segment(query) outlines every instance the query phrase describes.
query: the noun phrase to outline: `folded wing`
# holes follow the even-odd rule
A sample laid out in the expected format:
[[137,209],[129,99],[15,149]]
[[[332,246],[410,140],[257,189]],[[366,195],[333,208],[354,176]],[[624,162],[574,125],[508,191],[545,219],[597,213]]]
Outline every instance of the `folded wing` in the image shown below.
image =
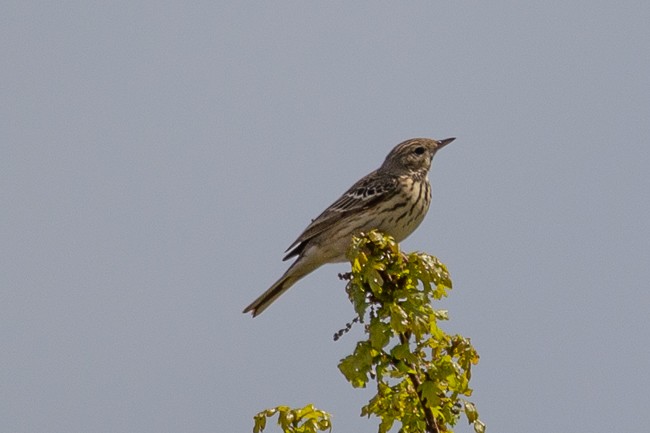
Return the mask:
[[329,229],[335,222],[337,223],[351,215],[357,215],[359,211],[369,208],[385,197],[388,192],[396,190],[397,178],[389,176],[378,176],[373,172],[361,179],[351,187],[337,200],[318,216],[289,247],[286,251],[288,253],[282,260],[287,260],[300,254],[312,239]]

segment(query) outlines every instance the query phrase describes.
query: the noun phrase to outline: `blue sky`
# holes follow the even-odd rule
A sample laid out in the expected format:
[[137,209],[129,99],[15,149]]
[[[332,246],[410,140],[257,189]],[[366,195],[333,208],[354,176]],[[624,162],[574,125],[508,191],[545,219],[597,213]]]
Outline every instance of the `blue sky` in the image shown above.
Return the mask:
[[[473,374],[474,400],[489,431],[638,431],[647,424],[642,415],[650,403],[650,333],[648,329],[650,142],[650,5],[642,1],[454,2],[195,2],[105,2],[5,2],[0,8],[0,97],[1,254],[0,291],[0,432],[250,432],[255,412],[281,403],[296,406],[311,403],[334,414],[334,431],[375,431],[376,421],[358,417],[371,391],[351,389],[335,365],[353,349],[359,329],[334,343],[331,336],[354,316],[337,275],[346,264],[326,266],[301,281],[256,320],[240,311],[284,272],[283,252],[306,225],[356,180],[379,166],[392,146],[410,137],[458,138],[436,156],[432,169],[433,203],[425,222],[401,246],[437,255],[450,269],[455,288],[444,304],[452,317],[445,329],[470,337],[482,357]],[[471,431],[463,422],[456,431]]]

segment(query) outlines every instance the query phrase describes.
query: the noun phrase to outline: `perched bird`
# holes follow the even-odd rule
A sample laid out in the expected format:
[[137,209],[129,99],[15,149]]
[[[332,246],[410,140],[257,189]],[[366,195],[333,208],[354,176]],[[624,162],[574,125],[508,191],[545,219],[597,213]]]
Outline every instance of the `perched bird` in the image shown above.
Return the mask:
[[297,281],[326,263],[344,262],[353,235],[375,229],[390,235],[399,243],[416,229],[425,217],[431,201],[431,187],[427,176],[435,153],[456,138],[439,139],[415,138],[399,143],[387,156],[381,167],[359,180],[312,222],[286,251],[288,253],[283,260],[298,257],[280,279],[244,309],[244,313],[251,312],[253,317],[257,316]]

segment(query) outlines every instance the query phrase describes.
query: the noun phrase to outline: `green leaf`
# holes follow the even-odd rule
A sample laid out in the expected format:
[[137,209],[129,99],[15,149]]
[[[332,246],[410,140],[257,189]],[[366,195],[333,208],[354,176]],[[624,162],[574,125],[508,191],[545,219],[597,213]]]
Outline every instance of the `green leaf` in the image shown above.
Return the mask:
[[294,409],[287,406],[280,406],[260,412],[254,418],[255,420],[254,433],[259,433],[265,428],[267,418],[274,416],[277,412],[278,416],[277,421],[283,432],[288,433],[315,433],[319,431],[331,430],[330,414],[316,408],[311,404],[302,408]]
[[394,346],[390,352],[393,357],[398,360],[406,360],[410,358],[412,354],[411,355],[410,348],[408,344],[409,343],[404,343]]
[[427,401],[428,405],[434,407],[439,406],[441,400],[438,394],[440,392],[437,386],[431,380],[427,380],[422,383],[420,387],[420,391],[422,395]]
[[385,239],[379,231],[373,230],[369,232],[367,236],[369,240],[378,245],[381,246],[385,245],[386,243]]
[[266,425],[266,417],[264,416],[260,416],[260,414],[258,414],[258,415],[254,417],[254,427],[253,432],[255,433],[259,433],[265,429]]
[[368,278],[368,282],[373,293],[378,295],[382,293],[383,289],[384,281],[379,272],[375,269],[369,269],[368,272],[369,273]]
[[391,329],[389,325],[378,320],[373,320],[369,326],[368,331],[370,342],[373,348],[377,350],[380,350],[388,344],[392,333]]
[[397,305],[391,304],[389,307],[391,317],[390,324],[393,330],[397,333],[401,334],[408,331],[408,316],[404,310],[404,309]]
[[449,320],[449,315],[447,310],[435,310],[434,313],[436,319],[441,320]]
[[470,424],[475,422],[478,418],[478,413],[474,404],[470,402],[465,402],[464,405],[465,411],[468,421]]
[[385,416],[387,417],[383,417],[378,429],[379,433],[385,433],[389,432],[393,425],[395,420],[391,417]]
[[353,387],[365,387],[368,380],[368,374],[372,366],[373,357],[370,344],[367,342],[359,342],[353,354],[341,360],[338,366],[339,370],[343,373],[347,380],[351,383]]

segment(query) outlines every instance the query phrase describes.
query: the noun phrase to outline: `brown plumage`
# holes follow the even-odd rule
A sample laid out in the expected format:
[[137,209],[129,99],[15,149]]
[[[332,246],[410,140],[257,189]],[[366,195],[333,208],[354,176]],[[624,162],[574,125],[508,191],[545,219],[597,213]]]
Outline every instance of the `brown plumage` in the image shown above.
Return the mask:
[[354,184],[342,196],[311,222],[299,237],[289,246],[284,261],[297,256],[295,261],[279,279],[270,288],[244,309],[244,313],[251,312],[254,317],[258,315],[298,280],[324,264],[328,263],[343,262],[352,237],[356,233],[377,229],[394,237],[398,243],[411,234],[423,220],[428,210],[431,199],[431,189],[428,179],[428,174],[433,157],[438,150],[453,141],[455,138],[436,140],[425,138],[415,138],[400,143],[390,152],[379,169],[372,172]]

